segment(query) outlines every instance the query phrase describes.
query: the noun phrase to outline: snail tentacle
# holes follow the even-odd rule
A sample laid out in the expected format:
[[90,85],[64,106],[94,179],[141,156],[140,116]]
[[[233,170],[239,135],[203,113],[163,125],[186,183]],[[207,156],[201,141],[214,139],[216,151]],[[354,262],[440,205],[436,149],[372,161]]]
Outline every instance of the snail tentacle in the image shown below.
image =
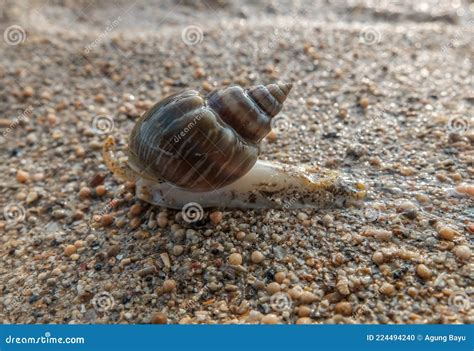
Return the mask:
[[114,177],[119,181],[130,181],[135,182],[138,178],[138,174],[129,167],[128,163],[119,159],[116,154],[116,145],[115,140],[112,136],[108,136],[105,141],[103,145],[102,151],[102,155],[105,163],[107,167],[112,173]]

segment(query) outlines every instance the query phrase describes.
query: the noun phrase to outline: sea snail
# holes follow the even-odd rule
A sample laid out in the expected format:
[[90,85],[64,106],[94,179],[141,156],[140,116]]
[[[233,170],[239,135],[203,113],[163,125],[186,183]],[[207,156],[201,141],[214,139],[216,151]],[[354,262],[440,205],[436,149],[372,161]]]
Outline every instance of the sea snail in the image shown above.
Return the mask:
[[340,206],[365,197],[363,187],[346,179],[336,172],[314,167],[296,167],[258,160],[261,140],[271,131],[271,120],[280,112],[293,84],[278,83],[244,89],[237,85],[215,90],[205,96],[194,90],[187,90],[168,97],[157,103],[139,119],[132,130],[128,146],[128,159],[124,161],[115,156],[115,141],[110,135],[104,143],[103,156],[106,164],[117,179],[135,181],[138,198],[160,206],[179,209],[192,201],[204,207],[257,208],[283,208],[324,207]]

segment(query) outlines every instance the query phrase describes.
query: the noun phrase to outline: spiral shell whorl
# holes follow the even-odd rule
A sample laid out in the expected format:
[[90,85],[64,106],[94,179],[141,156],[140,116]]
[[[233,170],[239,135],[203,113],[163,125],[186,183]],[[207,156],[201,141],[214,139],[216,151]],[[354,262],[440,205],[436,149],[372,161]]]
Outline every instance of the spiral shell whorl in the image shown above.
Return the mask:
[[205,99],[196,91],[191,90],[176,94],[159,102],[140,118],[132,131],[129,144],[129,163],[132,168],[143,176],[158,180],[165,180],[174,185],[194,191],[207,191],[217,189],[235,181],[247,173],[253,166],[257,160],[259,152],[259,142],[271,130],[270,119],[281,110],[282,104],[291,88],[289,84],[272,84],[266,87],[258,86],[246,91],[236,86],[213,91]]
[[280,83],[278,84],[271,84],[266,86],[260,85],[245,90],[238,86],[234,86],[212,92],[208,97],[208,105],[220,116],[223,121],[231,127],[243,138],[249,142],[254,143],[258,143],[271,131],[271,118],[280,112],[288,94],[293,84]]

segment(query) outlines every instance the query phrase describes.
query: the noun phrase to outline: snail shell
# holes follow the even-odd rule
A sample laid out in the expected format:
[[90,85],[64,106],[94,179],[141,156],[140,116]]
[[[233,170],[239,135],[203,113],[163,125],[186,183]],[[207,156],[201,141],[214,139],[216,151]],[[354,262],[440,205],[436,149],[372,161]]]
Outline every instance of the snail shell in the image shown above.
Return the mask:
[[215,90],[205,97],[198,92],[191,89],[166,98],[155,105],[138,120],[131,134],[129,145],[129,164],[134,171],[147,179],[162,180],[190,191],[202,192],[221,188],[234,182],[249,172],[257,161],[260,150],[259,144],[271,129],[271,119],[281,111],[284,102],[292,88],[292,84],[281,84],[260,85],[247,89],[235,86]]

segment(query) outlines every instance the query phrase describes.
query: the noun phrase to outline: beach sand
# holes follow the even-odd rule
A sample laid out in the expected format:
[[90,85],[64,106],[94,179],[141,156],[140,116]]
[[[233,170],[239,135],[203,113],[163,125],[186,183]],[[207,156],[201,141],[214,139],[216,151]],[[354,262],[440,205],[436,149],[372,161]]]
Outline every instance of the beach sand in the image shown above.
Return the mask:
[[[1,152],[0,233],[0,321],[11,323],[473,323],[474,269],[472,258],[474,167],[473,1],[263,1],[175,1],[158,4],[142,0],[92,2],[82,1],[3,1],[0,18],[0,146]],[[342,209],[264,210],[205,209],[202,220],[188,224],[180,211],[157,208],[135,198],[133,184],[116,182],[104,165],[100,150],[107,135],[114,135],[122,151],[136,119],[162,97],[189,88],[205,92],[231,84],[246,86],[284,81],[294,84],[273,132],[261,145],[261,159],[296,165],[318,165],[347,174],[366,185],[369,195],[363,204]]]

